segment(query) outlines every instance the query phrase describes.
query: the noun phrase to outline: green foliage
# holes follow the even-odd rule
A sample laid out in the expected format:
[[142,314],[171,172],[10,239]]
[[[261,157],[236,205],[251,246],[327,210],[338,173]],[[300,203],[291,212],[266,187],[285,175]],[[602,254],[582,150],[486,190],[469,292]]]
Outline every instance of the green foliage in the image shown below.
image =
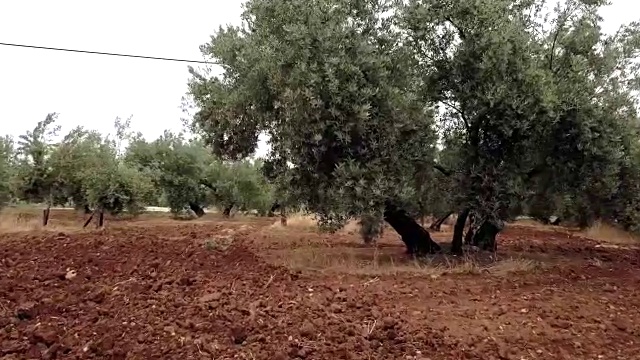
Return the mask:
[[0,140],[0,211],[11,199],[11,194],[10,181],[14,168],[14,153],[13,142],[10,137],[2,137]]
[[102,166],[92,169],[91,173],[87,173],[85,179],[83,186],[87,201],[90,207],[103,209],[113,214],[119,214],[125,211],[132,214],[138,214],[144,210],[144,205],[149,203],[150,196],[153,192],[153,184],[145,174],[123,163],[111,161],[103,164]]
[[517,213],[522,199],[528,197],[531,210],[538,215],[545,212],[540,206],[544,204],[549,212],[565,212],[585,226],[596,218],[615,218],[611,201],[620,185],[621,160],[629,155],[623,140],[634,134],[637,127],[637,99],[633,93],[638,84],[638,64],[632,60],[638,56],[638,24],[632,24],[610,38],[600,33],[598,10],[603,1],[582,2],[570,0],[561,8],[556,9],[555,18],[549,21],[541,15],[542,1],[517,2],[505,0],[443,2],[434,1],[411,1],[405,9],[403,20],[422,63],[424,93],[434,101],[445,105],[449,111],[440,121],[447,138],[457,139],[460,159],[456,182],[459,192],[458,205],[472,208],[482,219],[503,220]]
[[166,133],[152,143],[140,138],[132,141],[125,155],[126,162],[137,168],[148,176],[154,183],[156,188],[162,192],[172,212],[176,215],[192,204],[200,206],[214,205],[223,208],[236,206],[242,209],[256,210],[265,215],[272,200],[270,188],[261,174],[258,165],[246,161],[240,162],[224,162],[213,156],[203,144],[196,140],[185,140],[182,134]]
[[382,235],[383,231],[383,225],[384,223],[382,218],[378,216],[367,214],[361,216],[359,223],[360,227],[360,235],[365,243],[369,244],[373,242],[378,236]]
[[57,117],[56,113],[51,113],[46,116],[45,120],[38,122],[35,128],[23,135],[20,135],[17,145],[17,164],[15,176],[13,183],[14,191],[19,199],[31,202],[45,202],[52,203],[54,195],[53,191],[54,189],[53,179],[51,175],[51,165],[49,162],[49,157],[54,146],[50,139],[58,134],[60,127],[54,125]]
[[[628,228],[636,226],[637,195],[635,151],[638,125],[637,107],[639,24],[634,22],[611,37],[601,33],[598,11],[606,2],[569,0],[549,17],[543,15],[544,1],[486,0],[439,1],[429,0],[352,2],[344,0],[282,1],[252,0],[246,3],[242,26],[220,28],[200,50],[220,63],[225,71],[219,78],[191,70],[190,93],[199,109],[192,123],[219,155],[229,159],[244,158],[254,152],[261,131],[270,137],[271,151],[263,169],[277,190],[301,201],[306,208],[320,215],[321,224],[334,229],[353,216],[380,217],[386,203],[395,203],[416,214],[469,208],[479,221],[498,223],[524,211],[566,213],[586,225],[597,217],[625,223]],[[446,177],[431,168],[436,158],[440,165],[446,164],[452,175]],[[436,125],[443,147],[436,152]]]
[[[125,211],[134,214],[141,212],[146,204],[153,201],[153,184],[147,175],[137,169],[126,164],[119,155],[119,145],[125,138],[124,132],[128,123],[123,126],[117,118],[115,125],[117,132],[117,137],[113,141],[102,137],[96,133],[91,133],[84,139],[75,143],[73,148],[76,154],[76,160],[70,163],[80,167],[76,169],[78,173],[77,177],[82,194],[76,199],[72,198],[77,207],[80,201],[84,201],[90,208],[103,209],[113,214],[119,214]],[[62,174],[70,174],[63,170]]]
[[212,202],[222,208],[224,208],[234,205],[243,211],[256,210],[262,216],[267,215],[272,205],[275,200],[272,188],[267,182],[261,172],[261,163],[248,161],[232,162],[224,162],[220,161],[209,168],[209,172],[207,178],[216,190],[213,194]]
[[142,139],[137,139],[131,143],[125,156],[126,162],[137,168],[151,179],[157,188],[162,191],[169,207],[174,214],[182,212],[191,203],[202,205],[206,204],[207,193],[205,171],[213,163],[214,159],[200,143],[185,141],[183,134],[176,134],[166,131],[160,138],[150,143]]
[[415,195],[413,176],[417,164],[431,164],[436,136],[433,127],[433,112],[417,95],[415,60],[410,49],[402,46],[402,34],[394,28],[392,19],[382,14],[392,8],[387,1],[360,2],[328,0],[274,2],[265,0],[252,0],[245,5],[244,26],[221,28],[202,49],[203,53],[222,63],[226,73],[221,77],[209,77],[192,69],[190,92],[200,110],[195,116],[194,125],[221,156],[232,159],[244,157],[254,152],[259,131],[265,131],[270,137],[271,151],[265,164],[275,185],[310,211],[319,215],[321,225],[330,229],[342,226],[348,218],[366,213],[381,213],[386,201],[413,202]]
[[45,120],[38,123],[35,129],[21,136],[16,151],[10,138],[0,139],[0,199],[3,204],[10,200],[12,191],[21,201],[40,202],[63,206],[72,204],[78,209],[102,209],[114,214],[125,212],[137,214],[147,205],[157,205],[163,198],[175,214],[182,212],[185,208],[211,205],[234,206],[267,214],[273,200],[273,191],[261,172],[262,164],[258,162],[224,162],[216,158],[199,140],[186,140],[183,135],[167,132],[155,141],[147,142],[141,135],[130,133],[130,119],[123,121],[118,118],[115,122],[115,138],[106,137],[97,132],[78,127],[58,139],[59,127],[55,126],[56,114],[49,114]]
[[17,165],[13,181],[19,199],[32,202],[46,202],[50,205],[66,205],[71,202],[77,209],[86,207],[100,209],[116,214],[126,211],[136,213],[140,211],[148,200],[152,185],[145,175],[123,164],[118,154],[118,142],[105,138],[95,131],[88,131],[80,127],[74,129],[57,142],[52,139],[59,132],[59,127],[54,127],[55,114],[49,114],[46,119],[38,124],[35,129],[20,137],[17,154]]

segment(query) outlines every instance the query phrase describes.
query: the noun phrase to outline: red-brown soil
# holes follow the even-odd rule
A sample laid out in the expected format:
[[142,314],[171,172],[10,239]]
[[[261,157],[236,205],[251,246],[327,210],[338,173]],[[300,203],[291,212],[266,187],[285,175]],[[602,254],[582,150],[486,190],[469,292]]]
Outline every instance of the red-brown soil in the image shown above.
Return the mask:
[[[546,264],[542,268],[500,275],[491,273],[444,271],[435,276],[426,271],[351,271],[372,258],[374,250],[390,259],[378,266],[400,267],[413,261],[405,258],[401,244],[388,232],[377,250],[361,246],[356,234],[323,235],[307,229],[272,229],[276,219],[243,219],[228,221],[217,219],[194,222],[150,219],[127,222],[107,222],[107,229],[82,232],[28,232],[0,234],[0,359],[46,358],[51,359],[440,359],[640,359],[640,250],[600,247],[595,242],[560,233],[513,227],[501,234],[499,259],[529,257]],[[313,248],[315,259],[322,250],[330,254],[352,253],[357,262],[343,268],[306,270],[298,265],[295,269],[285,266],[301,251]]]

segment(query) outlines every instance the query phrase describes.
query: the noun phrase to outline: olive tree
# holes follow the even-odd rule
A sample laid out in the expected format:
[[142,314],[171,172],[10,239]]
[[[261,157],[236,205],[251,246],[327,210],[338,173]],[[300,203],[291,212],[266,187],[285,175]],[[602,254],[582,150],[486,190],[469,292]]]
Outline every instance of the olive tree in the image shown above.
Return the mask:
[[241,211],[248,211],[255,210],[262,215],[266,215],[273,203],[273,191],[271,187],[267,182],[265,177],[262,175],[260,165],[250,161],[221,161],[219,160],[211,164],[207,172],[206,179],[215,191],[211,192],[211,203],[221,208],[224,216],[230,216],[231,212],[234,207]]
[[16,167],[13,177],[17,196],[23,200],[31,202],[46,202],[48,207],[55,205],[67,205],[71,203],[77,208],[90,212],[90,207],[116,214],[126,211],[137,214],[148,200],[152,184],[144,175],[123,163],[118,151],[117,141],[104,137],[96,131],[89,131],[79,127],[72,130],[58,141],[54,138],[60,130],[60,126],[55,126],[56,114],[49,114],[44,121],[39,122],[35,128],[20,137],[16,154]]
[[276,183],[309,211],[318,215],[320,225],[331,230],[339,229],[351,217],[371,216],[385,220],[400,234],[410,253],[421,254],[437,251],[441,248],[406,211],[405,206],[414,202],[416,191],[414,176],[419,164],[432,164],[436,135],[434,129],[433,108],[420,97],[417,62],[413,49],[404,45],[404,36],[394,25],[392,1],[302,0],[283,1],[251,0],[245,4],[242,26],[220,28],[207,44],[201,46],[202,53],[220,63],[224,73],[218,77],[191,69],[190,93],[199,109],[194,116],[194,125],[218,154],[226,159],[241,159],[254,153],[260,132],[268,135],[271,148],[265,162]]
[[184,138],[184,134],[174,134],[166,130],[163,135],[154,141],[148,142],[141,138],[136,139],[130,143],[125,155],[126,162],[148,176],[158,189],[162,190],[172,213],[178,214],[186,208],[190,208],[199,218],[205,214],[203,207],[207,205],[207,192],[211,190],[211,186],[206,179],[207,167],[211,165],[215,160],[204,146],[195,141],[188,141]]
[[550,18],[543,16],[544,1],[488,0],[437,1],[433,0],[413,0],[403,7],[402,24],[420,60],[424,95],[448,109],[437,121],[458,141],[461,162],[452,171],[456,186],[456,206],[460,211],[454,233],[453,251],[461,252],[464,223],[469,214],[474,214],[478,226],[471,242],[487,249],[495,249],[495,237],[505,221],[515,214],[519,204],[531,189],[536,196],[545,192],[570,199],[573,208],[584,224],[590,219],[604,216],[620,183],[621,160],[629,155],[623,141],[637,124],[637,106],[633,91],[637,85],[637,72],[638,26],[634,23],[612,36],[602,35],[599,25],[602,19],[596,14],[605,1],[567,1],[565,7],[557,7]]
[[116,215],[126,211],[132,214],[137,214],[144,210],[144,206],[152,201],[153,189],[153,182],[146,174],[124,162],[118,155],[118,150],[115,141],[98,137],[93,144],[93,151],[79,171],[82,189],[82,197],[89,207]]
[[51,172],[50,155],[55,146],[52,139],[58,134],[60,127],[54,124],[57,118],[57,113],[49,113],[44,120],[38,122],[34,129],[19,136],[17,143],[16,154],[16,169],[12,183],[17,198],[24,201],[39,203],[47,203],[50,207],[57,198],[55,191],[54,182]]
[[96,168],[100,163],[94,159],[100,158],[103,142],[102,136],[97,131],[88,131],[81,127],[73,129],[63,137],[61,141],[56,143],[51,149],[48,159],[50,169],[49,174],[52,186],[55,190],[55,202],[60,205],[67,205],[68,201],[72,203],[76,209],[82,209],[86,214],[91,212],[85,189],[87,172]]

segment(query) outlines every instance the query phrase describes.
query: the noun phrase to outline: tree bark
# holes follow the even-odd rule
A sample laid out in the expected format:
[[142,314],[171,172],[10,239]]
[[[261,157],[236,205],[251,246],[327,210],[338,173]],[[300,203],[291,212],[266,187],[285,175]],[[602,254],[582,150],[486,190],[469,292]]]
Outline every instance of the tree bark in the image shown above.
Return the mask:
[[274,217],[275,215],[275,211],[280,208],[281,208],[281,206],[277,201],[273,203],[269,211],[268,216],[270,217]]
[[195,213],[198,218],[203,217],[205,214],[205,212],[203,208],[194,202],[190,202],[189,205],[190,209]]
[[497,251],[497,243],[496,238],[498,233],[502,230],[502,226],[498,225],[491,221],[484,221],[478,229],[473,237],[472,244],[473,245],[483,250]]
[[93,212],[88,205],[84,205],[83,209],[85,214],[85,215],[90,214],[94,213]]
[[435,221],[429,228],[431,229],[429,230],[439,231],[437,232],[441,231],[441,226],[453,213],[454,212],[449,212],[443,216]]
[[537,216],[539,217],[534,217],[534,219],[540,222],[544,225],[548,225],[549,223],[549,217],[543,216]]
[[92,212],[88,219],[85,222],[83,226],[83,228],[85,228],[89,225],[93,218],[96,212],[94,212],[96,211]]
[[223,215],[225,218],[229,218],[231,213],[231,211],[234,205],[234,203],[231,204],[227,206],[223,209]]
[[550,225],[557,226],[559,226],[561,223],[562,219],[559,217],[558,216],[555,220],[551,221],[550,220]]
[[50,215],[50,210],[51,206],[50,205],[45,209],[43,211],[43,226],[47,226],[49,221]]
[[465,236],[464,241],[465,244],[469,245],[472,243],[474,235],[476,230],[475,217],[471,213],[468,218],[469,220],[469,227]]
[[408,254],[419,256],[435,253],[441,251],[440,245],[433,241],[428,232],[404,211],[388,204],[385,209],[384,214],[384,219],[401,237],[406,246]]
[[459,255],[463,253],[463,238],[464,228],[467,218],[469,214],[470,210],[469,208],[464,208],[459,214],[456,222],[454,226],[454,232],[452,241],[451,252],[454,254]]

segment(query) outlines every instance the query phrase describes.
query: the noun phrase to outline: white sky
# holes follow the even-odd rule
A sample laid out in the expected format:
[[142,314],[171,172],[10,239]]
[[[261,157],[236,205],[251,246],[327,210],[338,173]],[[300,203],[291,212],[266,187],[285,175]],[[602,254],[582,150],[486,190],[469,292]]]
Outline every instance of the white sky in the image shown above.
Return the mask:
[[[50,112],[59,112],[58,124],[66,131],[79,125],[106,133],[112,132],[114,119],[118,116],[124,119],[132,115],[132,129],[143,133],[149,139],[157,138],[166,128],[177,132],[182,129],[180,105],[189,76],[186,63],[40,50],[0,46],[0,134],[19,135],[32,128]],[[83,0],[1,0],[0,5],[0,42],[95,51],[197,60],[202,60],[199,48],[219,26],[230,23],[239,25],[242,0],[174,0],[170,1],[132,0],[91,1]],[[613,0],[613,4],[602,12],[607,32],[615,31],[621,24],[640,19],[640,0]],[[266,149],[263,143],[257,155],[262,155]]]

